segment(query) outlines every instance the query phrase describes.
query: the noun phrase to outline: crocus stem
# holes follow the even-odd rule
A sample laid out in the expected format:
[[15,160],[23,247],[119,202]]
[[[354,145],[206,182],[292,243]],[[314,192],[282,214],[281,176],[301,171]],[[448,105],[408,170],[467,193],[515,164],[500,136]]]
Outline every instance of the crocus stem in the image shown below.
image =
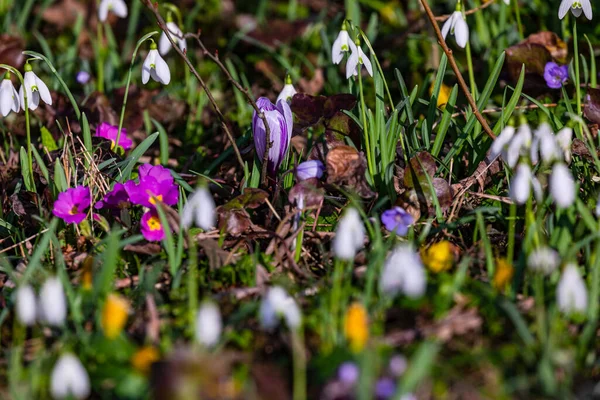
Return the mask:
[[365,148],[367,155],[367,162],[370,175],[374,180],[374,173],[375,175],[374,166],[374,162],[373,158],[371,154],[371,146],[369,136],[369,131],[367,127],[366,110],[366,106],[364,100],[361,72],[362,67],[359,64],[358,80],[359,84],[359,88],[361,107],[361,114],[363,125],[363,131],[365,144]]
[[293,359],[293,373],[294,377],[293,388],[293,400],[306,400],[306,355],[304,343],[304,335],[303,328],[299,327],[291,332]]
[[[577,25],[577,21],[575,18],[573,29],[574,60],[575,76],[576,93],[576,97],[577,117],[581,117],[581,107],[580,78],[579,61],[578,44]],[[583,132],[581,123],[578,122],[578,126],[579,138],[583,137]]]

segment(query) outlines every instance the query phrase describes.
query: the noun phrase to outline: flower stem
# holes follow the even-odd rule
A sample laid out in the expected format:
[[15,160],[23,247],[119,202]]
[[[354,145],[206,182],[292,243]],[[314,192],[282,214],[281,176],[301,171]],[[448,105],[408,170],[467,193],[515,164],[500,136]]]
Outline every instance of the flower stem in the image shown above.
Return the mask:
[[97,89],[100,93],[104,93],[105,88],[104,87],[104,59],[102,46],[103,38],[103,34],[102,23],[98,21],[97,26],[96,48],[98,53],[96,58],[97,80]]
[[[574,60],[575,76],[576,92],[576,96],[577,118],[581,117],[581,97],[580,78],[579,61],[578,42],[577,25],[577,21],[575,18],[573,29]],[[579,137],[582,138],[583,136],[583,129],[581,123],[578,123],[578,127]]]
[[330,315],[332,320],[331,329],[334,344],[338,342],[339,324],[339,310],[341,302],[342,280],[344,273],[344,266],[345,262],[336,258],[334,262],[333,280],[332,285],[330,304]]
[[518,0],[514,0],[513,2],[515,14],[517,21],[519,36],[522,41],[524,38],[524,33],[521,20],[520,12],[520,8],[518,3],[519,1]]
[[304,345],[304,334],[302,326],[291,331],[293,359],[293,374],[294,378],[293,385],[293,400],[306,400],[306,357]]
[[467,41],[466,49],[466,53],[467,61],[470,86],[471,91],[474,101],[477,101],[478,95],[478,93],[475,80],[474,73],[472,58],[470,41]]
[[363,65],[359,64],[358,69],[358,76],[359,88],[361,107],[361,114],[363,125],[363,131],[365,144],[365,148],[367,155],[367,162],[370,175],[374,180],[374,173],[375,175],[374,166],[374,162],[373,158],[371,154],[371,146],[369,136],[369,132],[367,127],[366,110],[366,106],[364,100],[363,87],[361,74]]

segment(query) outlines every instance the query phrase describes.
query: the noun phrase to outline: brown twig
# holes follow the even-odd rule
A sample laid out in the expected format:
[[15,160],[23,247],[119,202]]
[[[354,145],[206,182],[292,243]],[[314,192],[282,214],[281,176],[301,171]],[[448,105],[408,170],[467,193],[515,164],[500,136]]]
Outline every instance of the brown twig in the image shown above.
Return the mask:
[[[489,0],[478,7],[465,11],[465,15],[470,15],[475,13],[488,7],[493,4],[496,0]],[[452,14],[447,14],[449,15],[444,15],[435,17],[435,20],[439,22],[443,22],[450,18]]]
[[187,56],[179,47],[175,42],[170,31],[167,27],[165,21],[160,14],[158,10],[158,3],[153,4],[151,0],[141,0],[144,5],[153,12],[159,27],[166,35],[172,46],[184,61],[192,73],[196,78],[204,90],[217,115],[226,134],[234,150],[237,159],[242,169],[244,169],[245,165],[240,152],[237,146],[234,138],[228,126],[225,118],[217,104],[212,94],[206,84],[197,71]]
[[[531,104],[527,105],[521,106],[517,106],[513,109],[518,110],[531,110],[541,108],[536,104]],[[485,109],[480,112],[483,114],[485,114],[501,112],[505,109],[499,107],[497,108]],[[465,116],[467,112],[463,111],[452,113],[452,119],[462,115]],[[549,108],[557,107],[559,105],[556,103],[548,103],[543,105],[544,107]]]
[[466,97],[477,119],[480,123],[487,134],[493,139],[496,137],[489,126],[487,122],[479,111],[477,106],[465,81],[456,63],[451,49],[449,49],[441,32],[435,17],[429,5],[427,0],[420,0],[423,6],[429,19],[431,24],[435,31],[439,43],[447,56],[451,66]]
[[184,38],[190,38],[195,39],[205,55],[208,57],[220,68],[227,78],[238,91],[243,94],[246,99],[247,103],[251,105],[259,118],[262,120],[265,127],[266,135],[266,149],[262,161],[261,182],[266,183],[266,171],[268,160],[268,154],[272,144],[268,122],[263,112],[259,108],[247,89],[234,79],[229,71],[221,61],[219,57],[218,52],[212,53],[209,52],[200,38],[201,32],[200,30],[197,34],[185,33]]

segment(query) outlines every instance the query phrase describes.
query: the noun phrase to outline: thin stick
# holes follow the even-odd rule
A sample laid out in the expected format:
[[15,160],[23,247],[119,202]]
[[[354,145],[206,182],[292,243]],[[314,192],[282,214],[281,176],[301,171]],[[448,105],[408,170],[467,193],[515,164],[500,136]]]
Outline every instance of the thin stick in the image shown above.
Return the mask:
[[[475,13],[488,7],[493,4],[494,4],[495,0],[489,0],[478,7],[465,11],[465,15],[470,15]],[[435,20],[439,22],[443,22],[450,18],[452,14],[446,14],[448,15],[444,15],[435,17]]]
[[181,50],[174,40],[171,33],[167,27],[165,21],[160,14],[158,10],[158,3],[152,4],[152,0],[140,0],[145,4],[147,8],[151,10],[155,16],[158,26],[166,35],[172,46],[184,61],[189,69],[199,82],[206,94],[215,111],[228,138],[234,150],[237,159],[242,169],[245,169],[245,165],[240,152],[237,146],[234,138],[228,127],[226,120],[209,89],[185,53]]
[[496,137],[483,117],[479,110],[459,69],[453,56],[452,50],[448,48],[446,43],[427,0],[420,0],[423,6],[429,19],[431,24],[435,31],[439,43],[447,56],[451,66],[466,97],[478,121],[479,121],[487,135],[494,139]]

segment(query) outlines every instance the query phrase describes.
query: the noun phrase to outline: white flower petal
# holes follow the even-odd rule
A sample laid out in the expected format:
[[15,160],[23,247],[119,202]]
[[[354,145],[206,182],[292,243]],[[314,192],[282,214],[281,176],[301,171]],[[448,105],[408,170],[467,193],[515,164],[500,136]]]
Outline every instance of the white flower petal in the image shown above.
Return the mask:
[[353,51],[347,61],[346,66],[346,78],[349,79],[358,73],[357,70],[359,66],[359,56],[357,51]]
[[5,78],[0,86],[0,112],[4,118],[10,113],[13,108],[13,90],[11,81]]
[[49,90],[46,84],[40,79],[36,76],[36,85],[38,89],[41,100],[45,102],[46,104],[51,105],[52,105],[52,98]]
[[112,7],[111,9],[114,14],[122,18],[126,18],[128,14],[128,11],[127,6],[124,0],[112,0]]
[[557,205],[562,208],[566,208],[572,205],[575,200],[576,193],[575,192],[575,183],[572,175],[568,167],[562,163],[556,163],[553,168],[550,179],[550,192]]
[[452,28],[454,23],[455,16],[454,12],[446,21],[443,25],[442,28],[441,32],[444,39],[446,39],[448,34]]
[[469,38],[469,28],[461,13],[460,16],[456,18],[456,23],[454,29],[454,33],[456,41],[459,47],[465,48]]
[[195,332],[197,341],[207,347],[212,347],[217,344],[220,338],[222,329],[222,321],[221,314],[217,305],[211,302],[204,302],[201,306],[196,317],[196,327]]
[[368,72],[371,77],[373,77],[373,70],[371,62],[369,57],[359,48],[358,50],[359,52],[359,56]]
[[40,295],[39,304],[41,312],[41,316],[44,321],[50,325],[55,326],[60,326],[64,324],[67,314],[67,308],[66,299],[62,284],[57,277],[47,278],[40,291]]
[[336,234],[333,240],[332,249],[335,256],[344,260],[353,260],[358,250],[362,248],[364,244],[365,234],[365,229],[359,213],[355,208],[350,207],[345,211],[336,228]]
[[51,374],[50,388],[50,392],[53,398],[58,399],[62,399],[71,396],[77,399],[83,399],[89,396],[91,391],[90,386],[90,379],[86,370],[77,357],[68,353],[61,356],[56,363]]
[[558,307],[563,313],[570,314],[575,312],[582,313],[586,311],[588,304],[588,297],[586,284],[582,278],[576,265],[572,264],[568,264],[564,269],[557,287],[557,303]]
[[169,85],[171,78],[170,70],[168,65],[161,56],[157,53],[155,61],[155,68],[157,77],[159,82],[165,85]]
[[512,139],[516,131],[516,129],[512,126],[506,126],[502,131],[499,136],[495,139],[490,149],[490,154],[492,159],[494,159],[499,155],[500,155],[503,150],[509,143]]
[[380,278],[380,287],[381,291],[388,295],[394,296],[399,293],[402,293],[409,297],[414,298],[420,297],[425,293],[426,287],[426,274],[419,254],[409,244],[401,244],[392,252],[385,262]]
[[580,3],[582,7],[583,11],[585,15],[588,20],[592,20],[593,15],[592,8],[590,1],[591,0],[579,0]]
[[510,188],[509,193],[511,198],[518,204],[524,204],[529,198],[531,192],[532,174],[530,167],[526,164],[520,164],[517,168],[516,172],[512,179],[510,183]]
[[562,0],[560,5],[559,8],[558,15],[559,19],[563,19],[564,18],[571,7],[572,4],[572,0]]
[[170,50],[172,46],[165,32],[163,31],[160,36],[158,45],[159,53],[162,55],[166,55]]
[[23,325],[30,326],[34,324],[36,319],[36,297],[33,288],[29,285],[25,285],[18,288],[16,292],[16,315],[19,320]]
[[101,22],[105,22],[107,18],[108,14],[108,10],[111,3],[111,0],[102,0],[99,6],[98,11],[99,18]]

